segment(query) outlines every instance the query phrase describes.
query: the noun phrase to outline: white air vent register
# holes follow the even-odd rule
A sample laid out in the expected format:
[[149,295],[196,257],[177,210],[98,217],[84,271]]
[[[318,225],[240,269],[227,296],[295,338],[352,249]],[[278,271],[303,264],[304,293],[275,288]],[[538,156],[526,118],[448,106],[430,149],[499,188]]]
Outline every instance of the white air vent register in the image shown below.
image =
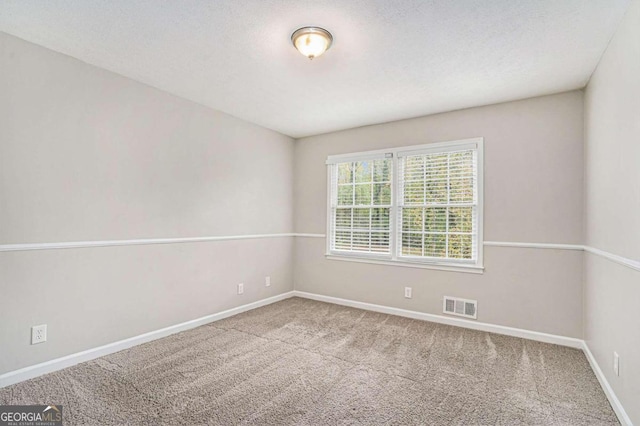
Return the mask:
[[450,314],[460,316],[468,318],[477,319],[477,300],[472,300],[456,298],[445,296],[443,304],[443,313]]

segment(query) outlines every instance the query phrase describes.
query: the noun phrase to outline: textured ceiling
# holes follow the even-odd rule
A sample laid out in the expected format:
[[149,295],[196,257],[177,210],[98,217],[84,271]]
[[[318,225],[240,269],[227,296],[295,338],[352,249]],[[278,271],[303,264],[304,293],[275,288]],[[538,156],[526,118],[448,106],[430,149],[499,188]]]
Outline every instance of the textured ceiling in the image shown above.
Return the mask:
[[[628,0],[334,0],[326,1],[284,0],[3,0],[0,4],[0,30],[224,112],[295,137],[580,88],[585,85],[629,4]],[[289,37],[294,30],[303,25],[317,25],[329,29],[334,35],[334,45],[325,55],[310,62],[292,47]]]

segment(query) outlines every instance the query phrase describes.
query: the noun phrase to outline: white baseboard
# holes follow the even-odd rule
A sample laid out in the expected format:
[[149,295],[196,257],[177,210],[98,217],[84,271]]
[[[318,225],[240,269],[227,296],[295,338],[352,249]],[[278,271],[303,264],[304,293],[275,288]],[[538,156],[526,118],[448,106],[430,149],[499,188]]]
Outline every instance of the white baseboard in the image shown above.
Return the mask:
[[374,304],[299,291],[294,291],[294,296],[367,310],[432,322],[506,335],[581,349],[583,348],[583,340],[575,338],[568,337],[521,329],[463,319],[447,317],[442,315],[431,314]]
[[23,368],[0,375],[0,388],[56,371],[126,349],[176,333],[187,330],[244,312],[280,301],[292,297],[295,292],[291,291],[251,303],[182,323],[129,338],[102,346]]
[[625,426],[633,426],[631,420],[624,409],[621,403],[618,399],[596,360],[585,341],[583,341],[583,346],[582,348],[585,355],[590,364],[593,371],[618,418],[621,424]]

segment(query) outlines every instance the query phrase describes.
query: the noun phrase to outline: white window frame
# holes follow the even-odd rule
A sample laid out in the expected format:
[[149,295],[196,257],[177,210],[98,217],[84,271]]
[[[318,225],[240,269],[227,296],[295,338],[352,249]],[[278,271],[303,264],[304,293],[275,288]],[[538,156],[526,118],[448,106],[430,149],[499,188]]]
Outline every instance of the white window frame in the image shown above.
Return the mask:
[[[326,258],[332,260],[347,261],[409,267],[475,273],[483,273],[483,231],[484,155],[484,141],[482,137],[468,139],[433,143],[369,151],[327,156],[327,219]],[[399,231],[397,222],[399,205],[399,157],[409,155],[413,153],[437,153],[463,149],[475,149],[477,154],[477,258],[475,262],[464,260],[428,258],[410,258],[399,256],[397,248]],[[366,253],[354,253],[331,250],[332,228],[332,169],[334,164],[352,161],[361,161],[369,159],[390,158],[392,162],[390,225],[390,254]]]

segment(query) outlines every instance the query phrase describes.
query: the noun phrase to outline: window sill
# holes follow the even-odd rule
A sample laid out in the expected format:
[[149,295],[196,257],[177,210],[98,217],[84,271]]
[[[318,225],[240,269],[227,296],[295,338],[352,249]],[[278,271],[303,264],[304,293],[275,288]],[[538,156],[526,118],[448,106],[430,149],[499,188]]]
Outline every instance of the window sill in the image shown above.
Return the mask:
[[476,265],[467,265],[461,264],[457,265],[407,261],[399,260],[394,260],[349,256],[345,256],[333,254],[326,254],[325,256],[327,260],[332,260],[352,262],[374,264],[390,266],[416,268],[448,271],[478,274],[484,274],[484,267]]

